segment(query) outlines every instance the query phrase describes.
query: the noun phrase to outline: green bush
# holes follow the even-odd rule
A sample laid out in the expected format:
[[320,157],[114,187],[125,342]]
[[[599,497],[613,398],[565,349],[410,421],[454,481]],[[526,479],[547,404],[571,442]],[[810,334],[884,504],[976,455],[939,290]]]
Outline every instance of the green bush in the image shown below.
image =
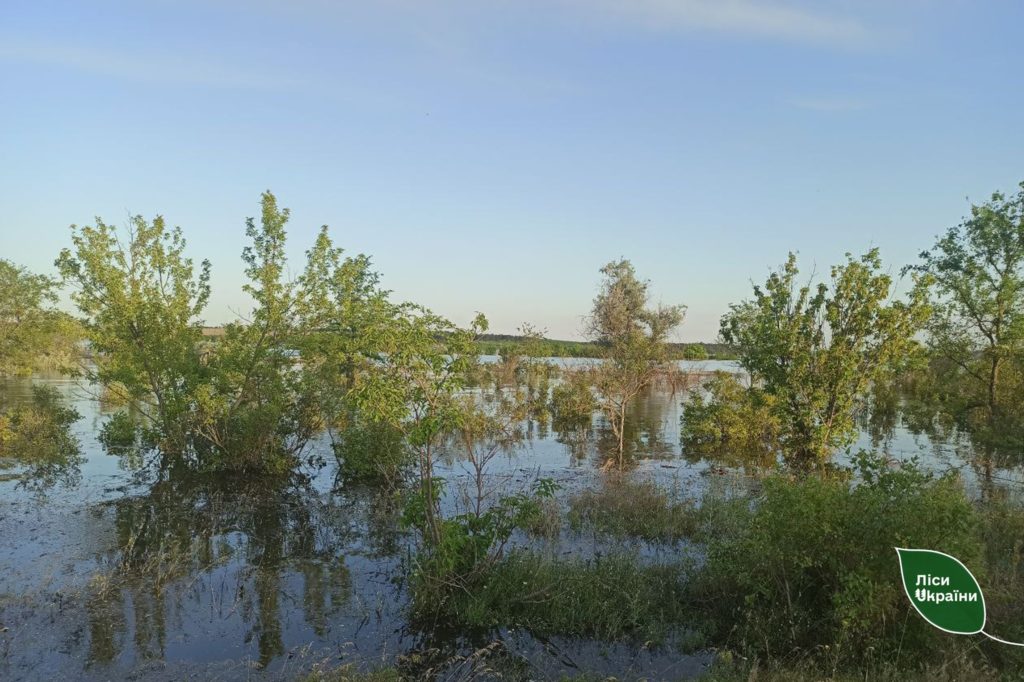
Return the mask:
[[408,448],[401,430],[395,426],[386,423],[357,419],[341,430],[332,447],[339,462],[341,474],[346,480],[373,483],[395,484],[401,480],[412,463],[412,454]]
[[[986,630],[1004,639],[1016,642],[1024,641],[1024,618],[1020,607],[1024,602],[1024,509],[1019,500],[1001,499],[991,499],[981,510],[981,536],[984,547],[987,578],[982,585],[986,601],[987,621]],[[998,662],[1006,669],[1012,664],[1019,668],[1024,662],[1024,651],[1019,647],[1009,647],[998,644],[987,643],[989,658]]]
[[778,474],[764,480],[763,494],[749,511],[733,508],[747,517],[733,526],[735,533],[718,536],[709,543],[707,565],[693,588],[696,601],[705,603],[714,642],[764,660],[803,656],[820,659],[832,668],[847,665],[869,666],[884,662],[934,661],[972,644],[939,632],[914,613],[901,587],[900,572],[894,547],[920,547],[948,552],[961,559],[982,581],[984,573],[977,533],[977,515],[958,482],[951,478],[932,478],[920,472],[913,461],[890,469],[882,459],[862,454],[858,458],[859,484],[842,477],[808,477],[796,479]]
[[[449,612],[462,594],[472,592],[480,588],[481,581],[504,555],[505,548],[514,531],[535,525],[545,502],[552,499],[559,486],[549,479],[538,479],[532,492],[500,496],[494,504],[478,512],[471,512],[436,519],[436,537],[426,519],[427,506],[421,490],[410,496],[403,518],[404,525],[419,529],[426,539],[416,555],[413,576],[413,609],[420,617],[435,617]],[[441,495],[442,480],[434,478],[435,495]]]
[[706,360],[711,358],[706,347],[704,344],[696,343],[685,344],[679,352],[683,359],[690,360]]
[[755,460],[763,464],[771,463],[779,448],[780,424],[772,409],[773,397],[755,389],[744,388],[734,375],[717,371],[703,386],[703,392],[694,392],[684,404],[684,412],[681,418],[681,439],[686,450],[691,453],[703,456],[718,456],[732,462]]
[[571,499],[569,517],[571,524],[576,530],[588,525],[599,531],[620,537],[637,537],[652,541],[670,541],[694,535],[700,522],[700,517],[697,507],[690,501],[677,501],[672,499],[669,494],[650,481],[608,480],[601,490],[585,490]]
[[551,411],[555,423],[561,427],[576,425],[589,424],[597,407],[597,402],[591,390],[588,376],[586,372],[567,372],[563,382],[554,387],[551,393]]

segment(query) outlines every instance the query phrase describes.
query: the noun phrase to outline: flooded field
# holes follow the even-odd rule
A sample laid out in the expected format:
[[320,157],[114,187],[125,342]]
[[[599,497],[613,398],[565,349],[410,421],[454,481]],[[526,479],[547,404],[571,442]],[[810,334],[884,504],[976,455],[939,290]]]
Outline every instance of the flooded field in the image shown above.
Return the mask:
[[[83,416],[74,426],[83,457],[39,482],[15,467],[0,470],[0,678],[7,680],[80,679],[176,680],[190,677],[226,680],[295,679],[316,666],[348,665],[367,670],[391,664],[411,674],[456,677],[506,667],[543,680],[580,672],[618,677],[687,678],[701,674],[713,659],[712,653],[535,635],[521,630],[454,632],[443,623],[409,623],[404,569],[414,539],[399,524],[399,501],[393,492],[343,483],[326,440],[315,443],[300,475],[281,481],[156,472],[143,455],[109,456],[96,438],[106,412],[86,388],[68,379],[35,379],[56,387]],[[679,444],[682,393],[663,388],[647,392],[632,407],[630,437],[639,456],[629,475],[635,479],[653,479],[678,498],[698,498],[710,486],[748,486],[756,483],[744,470],[687,456]],[[539,477],[558,483],[557,503],[564,509],[573,493],[602,485],[606,426],[596,414],[589,428],[560,433],[545,422],[528,423],[526,444],[499,457],[487,471],[493,485],[506,490],[523,490]],[[877,447],[898,459],[917,457],[932,471],[960,470],[969,490],[979,492],[986,484],[1019,489],[1020,473],[1014,470],[979,470],[971,465],[965,445],[912,435],[897,422],[890,431],[864,430],[852,449]],[[651,563],[700,551],[684,542],[611,541],[562,523],[547,539],[515,535],[512,541],[563,557],[599,557],[623,548]],[[460,483],[471,475],[464,463],[450,456],[438,472],[454,484],[446,504],[455,504]],[[9,380],[0,387],[9,402],[28,397],[28,380]],[[736,370],[731,363],[681,363],[690,371]]]

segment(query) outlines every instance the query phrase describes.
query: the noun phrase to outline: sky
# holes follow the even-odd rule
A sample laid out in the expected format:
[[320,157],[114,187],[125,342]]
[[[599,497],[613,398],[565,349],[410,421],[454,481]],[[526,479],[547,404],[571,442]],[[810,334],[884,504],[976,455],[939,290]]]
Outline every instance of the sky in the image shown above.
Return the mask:
[[183,229],[191,256],[213,262],[213,295],[204,319],[211,324],[226,322],[251,305],[241,292],[245,217],[257,215],[260,192],[270,189],[291,212],[289,254],[296,275],[321,224],[351,253],[367,253],[396,299],[417,301],[463,325],[481,310],[500,334],[529,322],[556,338],[579,338],[605,263],[625,256],[651,284],[652,301],[689,307],[677,341],[714,341],[721,314],[796,250],[803,268],[823,273],[846,254],[877,246],[894,274],[995,190],[1011,192],[1024,177],[1023,3],[916,0],[511,0],[330,2],[326,0],[151,0],[147,2],[1,0],[0,25],[0,256],[49,274],[73,224],[126,223],[129,214],[160,215]]

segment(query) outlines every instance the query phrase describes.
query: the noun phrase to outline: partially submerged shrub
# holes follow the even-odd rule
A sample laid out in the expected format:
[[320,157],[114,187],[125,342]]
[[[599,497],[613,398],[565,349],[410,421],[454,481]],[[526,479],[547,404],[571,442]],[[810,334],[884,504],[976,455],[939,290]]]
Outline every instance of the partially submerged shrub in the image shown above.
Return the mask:
[[561,531],[562,525],[561,506],[554,497],[544,497],[534,501],[521,520],[521,529],[531,536],[538,538],[553,539],[558,537]]
[[598,405],[591,388],[588,374],[584,371],[566,372],[563,382],[554,387],[551,393],[551,409],[554,421],[561,428],[578,425],[589,424]]
[[684,411],[681,421],[681,439],[686,450],[695,454],[717,456],[731,462],[757,461],[770,464],[779,448],[780,424],[773,412],[773,397],[759,390],[745,388],[734,375],[718,371],[703,386],[703,392],[694,392],[684,404]]
[[397,427],[390,424],[362,419],[356,419],[340,431],[333,445],[334,452],[339,461],[341,474],[348,480],[376,483],[396,483],[401,479],[413,462],[412,454],[406,444],[402,431]]
[[599,531],[622,537],[637,537],[652,541],[670,541],[694,535],[700,519],[698,510],[692,502],[675,500],[666,492],[651,481],[635,482],[612,478],[599,490],[585,490],[570,500],[570,522],[576,529],[589,525]]
[[847,478],[813,476],[799,479],[778,475],[766,478],[762,495],[733,533],[711,540],[706,568],[694,587],[695,600],[706,602],[716,643],[762,659],[805,656],[818,658],[829,666],[871,665],[880,661],[935,661],[940,652],[951,652],[951,639],[914,614],[899,581],[900,572],[894,547],[919,547],[943,551],[958,557],[982,579],[981,548],[976,535],[977,516],[958,481],[948,477],[934,479],[920,472],[912,461],[890,469],[882,459],[861,454],[857,465],[862,481],[853,485]]
[[[460,593],[475,591],[489,571],[504,555],[504,550],[514,531],[535,523],[543,501],[552,498],[558,486],[550,479],[539,479],[531,492],[502,496],[486,508],[435,520],[437,536],[422,545],[415,559],[416,564],[413,576],[414,609],[420,616],[437,615],[449,612]],[[426,503],[422,494],[416,493],[411,496],[403,518],[404,524],[418,529],[424,534],[430,532],[427,524]],[[443,482],[435,477],[433,483],[436,496]]]

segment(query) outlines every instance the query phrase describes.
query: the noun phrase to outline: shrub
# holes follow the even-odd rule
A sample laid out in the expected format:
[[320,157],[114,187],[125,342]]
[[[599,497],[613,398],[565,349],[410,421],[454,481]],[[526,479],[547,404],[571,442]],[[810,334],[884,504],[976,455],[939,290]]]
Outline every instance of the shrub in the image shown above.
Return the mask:
[[902,662],[923,661],[956,648],[951,639],[917,617],[902,590],[895,547],[920,547],[948,552],[961,559],[982,579],[981,550],[976,534],[977,516],[957,480],[947,477],[935,479],[921,473],[913,461],[890,469],[882,459],[862,454],[858,458],[859,485],[841,477],[796,479],[776,474],[764,481],[763,494],[734,533],[711,540],[705,569],[694,587],[696,598],[706,604],[715,641],[764,660],[795,655],[818,658],[832,667],[855,663],[864,666],[898,659]]
[[[535,524],[542,504],[553,497],[558,486],[550,479],[539,479],[531,494],[522,493],[502,496],[486,509],[435,519],[437,536],[421,546],[415,558],[416,565],[413,574],[414,611],[421,616],[437,616],[448,612],[461,594],[475,591],[489,571],[503,556],[505,547],[515,530]],[[403,517],[405,525],[419,529],[425,534],[429,532],[426,517],[426,502],[421,491],[411,496]],[[434,495],[441,495],[442,480],[434,478]]]
[[631,536],[653,541],[669,541],[693,535],[699,522],[698,511],[694,504],[684,501],[676,501],[651,481],[634,482],[610,478],[601,490],[586,490],[571,499],[569,516],[572,526],[578,529],[587,524],[602,532],[621,537]]
[[334,452],[338,459],[342,476],[348,480],[372,483],[394,484],[400,481],[412,463],[413,459],[400,428],[386,423],[360,419],[356,419],[341,431],[333,445]]
[[551,409],[554,421],[560,428],[578,425],[589,424],[597,407],[597,402],[591,390],[587,373],[583,371],[566,372],[565,380],[553,388],[551,395]]
[[703,386],[704,393],[695,391],[684,404],[684,412],[681,418],[681,437],[684,447],[693,454],[721,456],[730,461],[758,461],[764,464],[770,463],[779,450],[780,423],[772,411],[773,397],[758,390],[744,388],[733,374],[718,371]]
[[684,360],[706,360],[710,358],[708,351],[704,344],[698,343],[692,343],[683,345],[681,354]]
[[[1021,612],[1021,606],[1024,602],[1024,509],[1019,502],[996,498],[983,507],[981,513],[981,536],[985,550],[986,578],[982,586],[986,600],[987,616],[986,631],[991,632],[1004,639],[1016,642],[1024,641],[1024,619]],[[1008,669],[1011,663],[1019,668],[1024,660],[1024,651],[1017,647],[986,643],[990,657]]]

